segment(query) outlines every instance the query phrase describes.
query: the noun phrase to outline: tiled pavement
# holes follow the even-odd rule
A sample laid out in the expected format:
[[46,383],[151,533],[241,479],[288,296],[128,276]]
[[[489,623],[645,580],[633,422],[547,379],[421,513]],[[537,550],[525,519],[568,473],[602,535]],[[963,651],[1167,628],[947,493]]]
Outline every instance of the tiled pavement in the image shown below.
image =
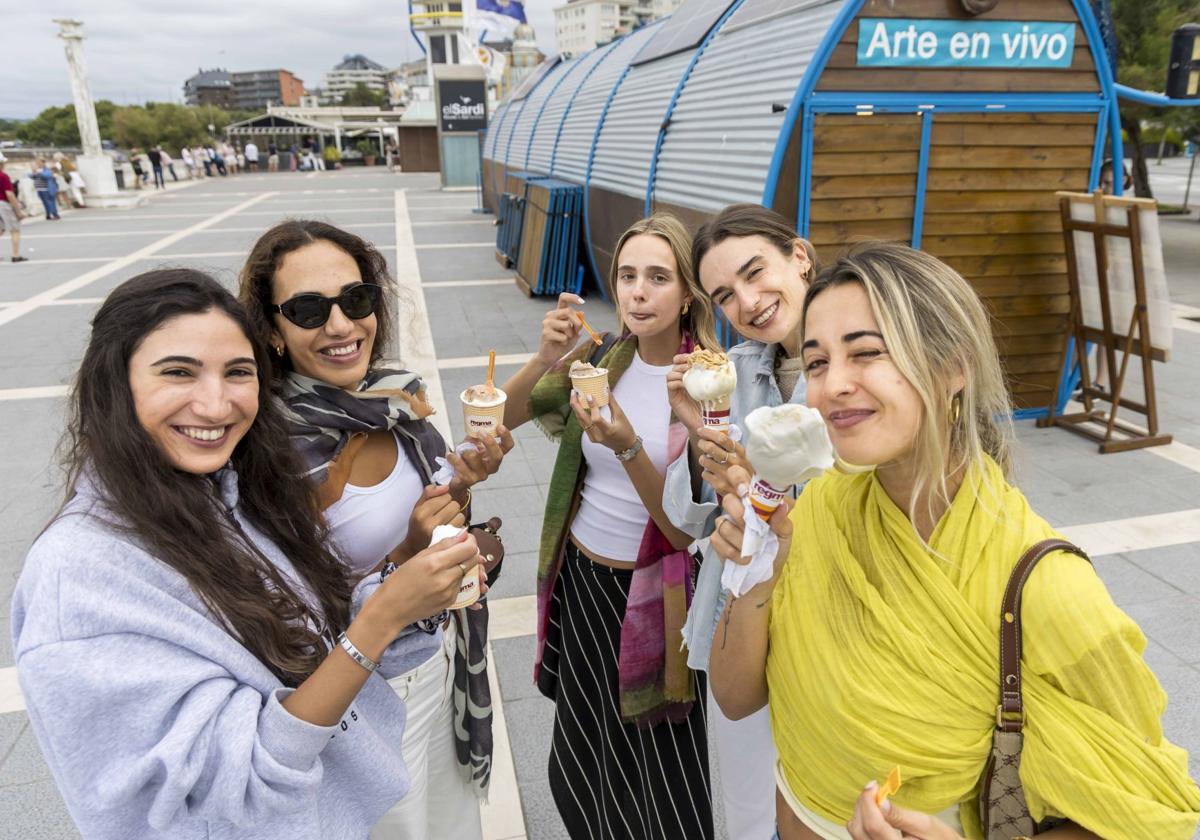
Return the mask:
[[[536,348],[538,326],[549,301],[527,299],[510,283],[478,283],[510,277],[492,258],[492,217],[472,214],[473,193],[440,193],[432,176],[349,173],[250,175],[209,181],[155,197],[140,210],[73,213],[60,223],[28,225],[29,264],[0,263],[0,421],[8,438],[0,471],[0,838],[28,839],[77,837],[32,736],[15,687],[9,638],[10,597],[26,548],[54,510],[61,491],[52,453],[62,426],[63,399],[27,390],[65,384],[77,362],[97,298],[136,272],[162,264],[202,267],[232,286],[243,254],[258,233],[283,215],[319,216],[363,234],[385,249],[393,265],[415,258],[422,285],[405,291],[424,296],[443,393],[453,409],[457,392],[481,379],[488,349],[503,355],[527,354]],[[1151,641],[1147,657],[1169,693],[1166,733],[1190,751],[1193,776],[1200,776],[1200,528],[1200,331],[1181,308],[1172,363],[1157,368],[1164,427],[1180,444],[1168,450],[1098,456],[1091,444],[1064,431],[1036,429],[1030,421],[1019,424],[1020,480],[1035,508],[1076,538],[1097,547],[1096,565],[1119,605],[1139,622]],[[552,708],[531,686],[532,636],[531,606],[541,514],[555,448],[527,425],[500,473],[475,493],[476,509],[503,516],[508,553],[504,575],[492,593],[498,631],[493,648],[519,796],[495,797],[486,821],[490,839],[565,837],[548,792],[546,766]],[[1163,219],[1173,299],[1200,308],[1200,227],[1194,220]],[[124,257],[257,197],[257,202],[128,266],[64,292],[61,286]],[[396,189],[403,189],[415,250],[396,252]],[[587,305],[591,322],[610,324],[613,311],[595,296]],[[397,332],[419,336],[421,329],[401,316]],[[458,438],[461,418],[451,409],[444,415]],[[501,381],[515,366],[503,366],[496,375]],[[14,306],[37,296],[38,307]],[[1145,517],[1176,513],[1164,521]]]

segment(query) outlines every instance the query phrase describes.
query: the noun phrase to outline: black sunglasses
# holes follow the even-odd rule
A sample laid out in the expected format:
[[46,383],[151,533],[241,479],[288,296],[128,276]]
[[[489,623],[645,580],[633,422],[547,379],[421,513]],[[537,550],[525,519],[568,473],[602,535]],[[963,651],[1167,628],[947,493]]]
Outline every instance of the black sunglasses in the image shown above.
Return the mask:
[[299,294],[278,305],[271,306],[271,311],[280,313],[290,322],[303,329],[313,329],[323,326],[328,320],[335,303],[346,317],[355,320],[363,319],[377,311],[383,289],[379,285],[363,283],[349,287],[333,298],[313,293]]

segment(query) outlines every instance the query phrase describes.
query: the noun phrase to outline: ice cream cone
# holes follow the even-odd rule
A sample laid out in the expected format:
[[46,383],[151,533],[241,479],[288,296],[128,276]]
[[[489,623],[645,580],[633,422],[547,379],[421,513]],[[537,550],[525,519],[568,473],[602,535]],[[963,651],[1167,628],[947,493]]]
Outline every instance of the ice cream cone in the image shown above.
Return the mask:
[[592,396],[594,400],[593,406],[598,407],[608,406],[609,402],[610,391],[608,381],[608,373],[606,369],[598,369],[598,372],[580,376],[571,376],[572,387],[580,393],[586,406],[586,396]]
[[750,502],[755,511],[762,520],[767,521],[781,503],[788,488],[778,489],[763,479],[759,475],[755,474],[752,479],[750,487]]
[[484,571],[482,565],[477,565],[465,574],[457,598],[449,609],[456,610],[466,608],[477,602],[481,594],[481,585],[484,580]]
[[717,399],[701,401],[701,413],[704,427],[723,433],[728,433],[730,422],[730,396],[726,395]]
[[460,397],[463,407],[464,427],[468,436],[484,437],[496,435],[498,427],[503,423],[505,406],[507,395],[501,388],[493,388],[493,394],[488,394],[485,386],[474,386],[463,391]]

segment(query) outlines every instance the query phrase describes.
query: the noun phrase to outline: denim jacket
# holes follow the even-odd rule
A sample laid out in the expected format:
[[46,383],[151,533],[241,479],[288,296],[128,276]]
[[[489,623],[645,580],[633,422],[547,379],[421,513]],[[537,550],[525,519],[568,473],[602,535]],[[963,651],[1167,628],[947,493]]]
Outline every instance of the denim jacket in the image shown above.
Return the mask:
[[[683,631],[684,642],[688,649],[688,665],[693,669],[707,671],[714,633],[728,595],[721,585],[722,560],[709,546],[709,538],[720,512],[713,489],[709,485],[701,483],[700,500],[693,499],[691,468],[687,451],[668,466],[664,485],[663,509],[673,525],[693,537],[703,557],[692,602]],[[728,356],[737,373],[737,384],[731,399],[730,423],[744,428],[744,418],[754,409],[764,406],[774,407],[784,403],[774,372],[774,362],[778,345],[747,340],[728,351]],[[806,390],[802,377],[796,385],[790,402],[804,404]]]

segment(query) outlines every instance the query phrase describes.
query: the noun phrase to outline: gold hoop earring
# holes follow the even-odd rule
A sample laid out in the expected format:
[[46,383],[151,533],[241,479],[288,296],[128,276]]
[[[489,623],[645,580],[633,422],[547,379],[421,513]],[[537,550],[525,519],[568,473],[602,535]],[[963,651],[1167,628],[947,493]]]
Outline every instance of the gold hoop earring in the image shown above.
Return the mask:
[[683,305],[681,314],[685,316],[687,315],[690,307],[690,300],[685,302]]
[[956,426],[960,418],[962,398],[961,392],[954,395],[951,400],[948,413],[948,425],[952,427]]
[[274,348],[277,355],[281,358],[284,356],[285,351],[285,347],[281,345]]

